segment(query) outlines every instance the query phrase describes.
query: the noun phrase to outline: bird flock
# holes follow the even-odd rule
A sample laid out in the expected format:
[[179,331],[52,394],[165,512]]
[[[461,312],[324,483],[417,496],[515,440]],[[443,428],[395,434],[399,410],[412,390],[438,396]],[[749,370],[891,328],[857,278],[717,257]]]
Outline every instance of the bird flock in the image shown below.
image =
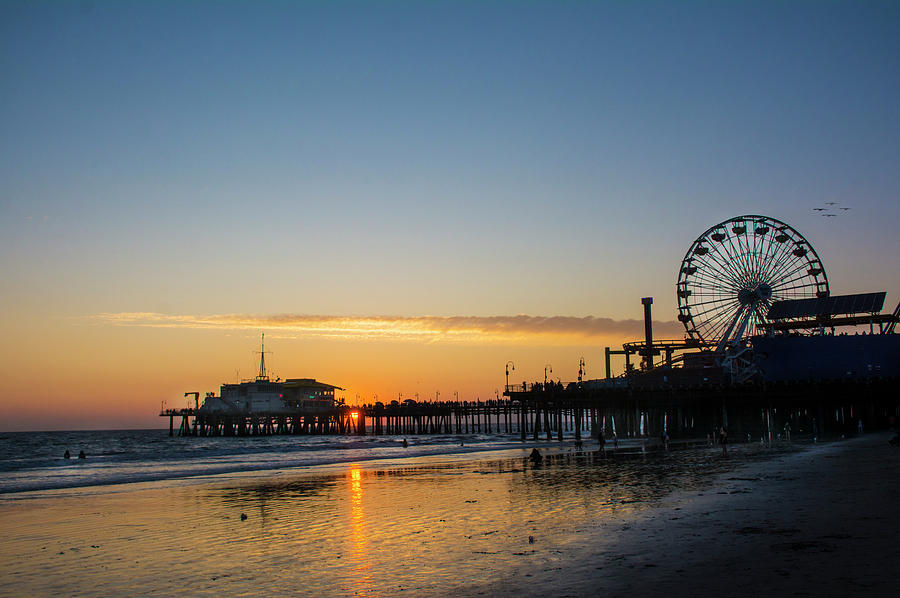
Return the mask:
[[825,202],[823,206],[813,208],[813,211],[818,213],[820,216],[828,218],[833,218],[850,210],[852,208],[838,205],[838,202]]

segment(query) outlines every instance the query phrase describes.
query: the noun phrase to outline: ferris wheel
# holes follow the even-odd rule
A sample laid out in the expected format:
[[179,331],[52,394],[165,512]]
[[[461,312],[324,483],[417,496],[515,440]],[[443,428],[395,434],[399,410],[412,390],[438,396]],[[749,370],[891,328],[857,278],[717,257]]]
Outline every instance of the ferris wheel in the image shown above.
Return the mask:
[[729,219],[710,228],[695,240],[684,257],[677,281],[678,319],[683,323],[690,338],[720,351],[759,332],[770,305],[779,300],[824,297],[829,295],[827,276],[821,261],[813,248],[803,236],[789,225],[773,218],[757,215],[745,215]]

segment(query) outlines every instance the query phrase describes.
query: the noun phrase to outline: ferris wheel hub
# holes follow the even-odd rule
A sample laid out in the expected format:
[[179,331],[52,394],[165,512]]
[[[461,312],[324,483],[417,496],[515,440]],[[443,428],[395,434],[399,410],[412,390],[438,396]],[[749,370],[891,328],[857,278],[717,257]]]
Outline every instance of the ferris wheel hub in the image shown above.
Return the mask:
[[743,305],[755,304],[768,299],[772,298],[772,289],[770,285],[766,283],[761,283],[753,287],[745,287],[739,290],[738,295],[738,301]]

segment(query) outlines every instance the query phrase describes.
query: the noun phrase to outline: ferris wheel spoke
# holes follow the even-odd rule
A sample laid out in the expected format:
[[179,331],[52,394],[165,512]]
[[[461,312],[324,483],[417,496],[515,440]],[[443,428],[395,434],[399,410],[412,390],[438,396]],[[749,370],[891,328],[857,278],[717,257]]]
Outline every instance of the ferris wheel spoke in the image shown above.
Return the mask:
[[762,235],[757,241],[755,263],[755,269],[761,282],[766,281],[766,273],[770,262],[776,249],[774,241],[769,237],[770,233]]
[[802,276],[810,276],[803,271],[806,270],[806,263],[794,261],[789,263],[785,263],[781,268],[774,272],[770,278],[770,282],[771,286],[779,286],[799,274]]
[[735,311],[727,314],[728,317],[723,317],[717,320],[714,326],[710,327],[710,338],[714,338],[717,339],[717,343],[722,341],[726,336],[730,336],[733,332],[733,325],[740,319],[743,309],[740,308]]
[[754,235],[752,247],[750,238],[751,234],[751,226],[755,221],[742,218],[741,224],[744,228],[744,232],[737,236],[737,244],[742,248],[743,261],[748,273],[751,277],[751,283],[755,284],[759,281],[753,280],[757,271],[756,256],[755,250],[756,246],[756,240]]
[[710,245],[714,248],[715,256],[710,252],[711,259],[719,268],[719,274],[726,275],[739,287],[744,285],[744,275],[734,264],[731,256],[724,253],[722,248],[720,248],[720,244],[714,242]]
[[720,317],[716,319],[706,320],[698,324],[697,328],[703,332],[706,338],[718,338],[725,328],[725,323],[729,319],[724,317]]
[[790,262],[793,256],[789,253],[789,247],[785,247],[786,244],[776,247],[769,257],[764,267],[762,275],[767,280],[771,280],[775,277],[776,273],[782,270],[786,264]]
[[765,245],[765,252],[760,256],[759,270],[761,279],[766,280],[770,278],[770,273],[773,263],[777,261],[776,257],[780,250],[781,245],[778,244],[774,237],[775,236],[770,230],[766,235],[768,238]]
[[[777,248],[778,244],[775,239],[776,233],[772,223],[766,222],[765,219],[756,221],[754,228],[754,236],[758,240],[759,248],[757,252],[757,266],[760,272],[764,272],[765,266]],[[765,229],[761,234],[756,234],[756,230]]]
[[691,284],[698,286],[712,284],[724,288],[736,291],[741,287],[729,279],[715,276],[714,273],[705,268],[699,269],[692,275],[690,279],[686,278],[683,284]]
[[735,249],[730,236],[725,236],[730,246],[726,247],[724,243],[717,243],[716,248],[718,257],[717,262],[722,266],[728,269],[732,274],[732,278],[739,286],[743,286],[746,282],[746,272],[740,262],[740,254]]
[[797,258],[792,253],[796,245],[796,240],[792,239],[788,240],[780,244],[776,249],[768,263],[765,275],[770,279],[775,277],[777,272],[781,270],[787,262],[788,264]]
[[694,281],[685,284],[688,286],[693,286],[705,290],[713,290],[728,294],[735,294],[742,288],[728,281],[718,279],[705,272],[701,274],[698,272]]
[[784,287],[791,284],[812,277],[806,271],[806,264],[801,264],[792,270],[784,272],[778,279],[773,280],[771,285],[773,289],[777,287]]
[[771,279],[775,279],[782,275],[785,270],[791,267],[795,267],[799,264],[802,265],[807,263],[807,260],[803,256],[798,256],[793,253],[796,249],[787,250],[791,248],[786,248],[785,252],[783,252],[778,261],[772,264],[772,266],[769,270],[768,275]]
[[752,237],[752,247],[750,247],[751,243],[749,233],[747,238],[748,250],[753,270],[757,273],[760,271],[761,245],[762,239],[755,233],[756,225],[756,221],[752,221],[754,230]]
[[[699,261],[704,271],[717,272],[723,278],[730,281],[737,286],[741,285],[738,278],[738,273],[731,268],[725,260],[724,262],[720,255],[717,247],[713,246],[713,251],[702,257]],[[698,271],[702,270],[698,267]]]
[[716,304],[722,304],[726,303],[729,304],[736,301],[733,297],[718,296],[711,298],[703,298],[691,304],[691,310],[701,307],[705,310]]
[[[748,252],[741,246],[741,237],[746,236],[746,231],[742,234],[736,234],[732,237],[730,234],[727,239],[732,250],[738,271],[741,272],[741,280],[744,286],[750,285],[750,276],[752,269],[747,259]],[[732,223],[732,231],[736,224]]]
[[778,297],[778,300],[805,298],[815,298],[815,292],[805,292],[804,289],[817,289],[819,285],[816,283],[806,283],[801,285],[795,285],[779,290],[777,294],[773,293],[773,298]]
[[735,311],[738,307],[730,303],[726,303],[712,306],[700,312],[694,316],[694,321],[706,322],[717,321],[727,317],[731,313]]
[[715,339],[724,332],[729,323],[733,320],[740,309],[728,309],[717,312],[713,318],[709,318],[706,322],[709,330],[716,335]]
[[724,331],[725,323],[731,320],[740,309],[740,305],[735,302],[721,305],[712,308],[701,314],[700,318],[701,322],[705,323],[709,328]]
[[773,279],[772,286],[774,288],[780,288],[798,281],[807,281],[813,284],[817,283],[816,277],[810,274],[806,264],[798,264],[794,269],[783,272],[778,278]]

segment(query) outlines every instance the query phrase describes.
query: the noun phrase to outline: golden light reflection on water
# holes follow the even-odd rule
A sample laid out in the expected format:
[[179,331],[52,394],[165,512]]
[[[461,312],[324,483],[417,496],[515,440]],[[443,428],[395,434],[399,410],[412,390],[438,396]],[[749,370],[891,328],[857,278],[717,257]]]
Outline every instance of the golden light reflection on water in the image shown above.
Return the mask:
[[369,597],[372,583],[371,571],[372,565],[369,551],[368,534],[363,506],[363,500],[362,471],[358,465],[352,464],[349,472],[350,512],[351,558],[355,575],[353,581],[357,595]]

